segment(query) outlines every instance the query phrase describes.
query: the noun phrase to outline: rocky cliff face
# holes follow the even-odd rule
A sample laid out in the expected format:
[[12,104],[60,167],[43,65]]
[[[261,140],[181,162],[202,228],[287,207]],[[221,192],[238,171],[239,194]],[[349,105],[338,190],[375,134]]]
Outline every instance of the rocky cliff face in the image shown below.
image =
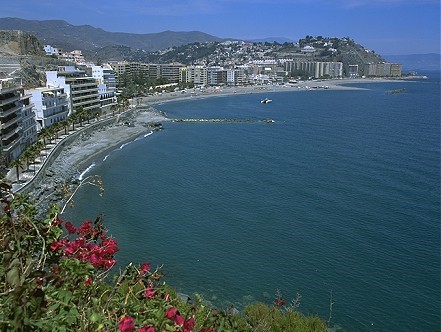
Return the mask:
[[13,76],[22,78],[23,85],[26,89],[33,88],[45,85],[45,71],[50,70],[56,70],[58,65],[66,65],[67,62],[45,56],[42,44],[38,41],[36,37],[26,32],[15,30],[0,30],[0,78]]
[[43,47],[36,37],[26,32],[18,30],[0,30],[0,56],[28,55],[32,55],[43,56],[44,54]]

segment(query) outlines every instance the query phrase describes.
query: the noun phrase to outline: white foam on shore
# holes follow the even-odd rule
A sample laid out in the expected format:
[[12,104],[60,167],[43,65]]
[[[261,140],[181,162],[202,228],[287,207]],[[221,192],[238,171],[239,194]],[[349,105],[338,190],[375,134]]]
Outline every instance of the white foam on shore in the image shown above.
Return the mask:
[[[153,130],[148,133],[143,135],[136,138],[132,141],[122,144],[119,148],[115,149],[108,154],[103,158],[102,162],[105,162],[107,159],[113,152],[122,150],[125,146],[129,145],[129,144],[145,138],[153,134]],[[92,168],[96,166],[96,163],[93,163],[81,173],[78,179],[81,181],[82,180],[83,180],[85,174],[89,172]]]
[[97,165],[94,163],[93,163],[83,171],[78,178],[78,180],[82,181],[85,175],[86,174],[94,167]]

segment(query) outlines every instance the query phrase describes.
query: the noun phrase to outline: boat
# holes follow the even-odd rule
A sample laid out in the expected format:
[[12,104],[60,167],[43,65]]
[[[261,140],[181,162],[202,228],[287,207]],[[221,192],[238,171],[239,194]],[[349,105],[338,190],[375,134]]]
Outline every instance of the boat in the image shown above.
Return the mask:
[[272,100],[267,98],[265,98],[261,100],[261,102],[262,104],[266,104],[272,102]]

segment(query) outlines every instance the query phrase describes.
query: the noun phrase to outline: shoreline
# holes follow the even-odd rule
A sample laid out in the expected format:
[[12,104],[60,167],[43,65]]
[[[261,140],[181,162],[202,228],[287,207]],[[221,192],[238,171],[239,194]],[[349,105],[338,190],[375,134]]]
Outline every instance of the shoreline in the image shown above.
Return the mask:
[[[303,82],[290,86],[246,86],[219,88],[221,89],[212,88],[201,90],[195,89],[193,93],[165,93],[144,97],[139,97],[140,103],[138,107],[134,107],[126,112],[113,117],[113,123],[88,131],[85,127],[83,132],[79,133],[71,142],[66,144],[55,158],[42,170],[44,174],[32,184],[33,188],[29,191],[29,195],[38,201],[47,200],[57,202],[64,200],[59,192],[57,195],[57,189],[66,185],[75,186],[79,185],[79,178],[81,174],[87,176],[86,170],[94,163],[115,151],[122,146],[150,134],[159,129],[153,124],[172,121],[155,107],[166,102],[191,100],[214,97],[220,97],[244,94],[255,94],[285,92],[317,91],[323,89],[327,91],[350,90],[365,90],[367,89],[346,84],[397,82],[409,82],[409,80],[391,79],[349,79],[314,81]],[[15,185],[16,190],[26,186],[26,180],[20,184],[16,183],[15,169],[11,168],[6,177]],[[32,177],[27,182],[34,181]]]
[[[376,83],[399,82],[407,83],[413,80],[406,78],[357,78],[355,79],[338,79],[307,81],[300,81],[289,86],[285,85],[261,85],[247,86],[227,87],[215,88],[211,87],[203,90],[197,89],[193,89],[195,93],[187,93],[183,94],[179,92],[165,93],[149,96],[137,97],[149,106],[153,107],[160,104],[174,101],[191,100],[212,97],[218,97],[245,94],[254,94],[284,92],[295,92],[324,90],[324,87],[327,86],[326,91],[359,90],[366,90],[366,88],[347,85],[354,85],[364,83]],[[416,76],[411,79],[419,79]]]

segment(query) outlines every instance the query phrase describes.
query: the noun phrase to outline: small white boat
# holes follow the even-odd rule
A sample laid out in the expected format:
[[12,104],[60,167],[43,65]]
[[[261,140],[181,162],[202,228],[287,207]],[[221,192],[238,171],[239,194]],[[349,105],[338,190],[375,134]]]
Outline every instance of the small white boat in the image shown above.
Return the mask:
[[266,104],[272,102],[272,100],[267,98],[265,98],[261,100],[261,102],[262,104]]

